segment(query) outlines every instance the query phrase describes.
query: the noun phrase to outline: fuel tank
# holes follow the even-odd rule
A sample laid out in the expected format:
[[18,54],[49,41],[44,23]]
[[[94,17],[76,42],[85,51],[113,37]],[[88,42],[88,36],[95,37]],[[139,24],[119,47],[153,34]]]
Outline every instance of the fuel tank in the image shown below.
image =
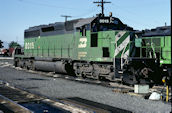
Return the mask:
[[67,66],[67,64],[63,62],[59,61],[55,62],[41,61],[35,61],[34,66],[35,64],[35,69],[37,70],[49,72],[53,72],[67,74],[66,68]]

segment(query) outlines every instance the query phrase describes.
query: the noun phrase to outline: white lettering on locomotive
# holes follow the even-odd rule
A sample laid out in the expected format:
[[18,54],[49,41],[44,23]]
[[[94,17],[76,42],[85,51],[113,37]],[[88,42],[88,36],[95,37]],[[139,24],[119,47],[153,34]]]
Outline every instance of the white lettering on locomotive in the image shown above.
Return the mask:
[[100,18],[99,23],[109,23],[109,19],[101,19]]
[[78,52],[78,59],[81,59],[82,57],[86,57],[87,53],[88,52]]
[[114,23],[114,18],[111,17],[110,19],[110,23]]
[[80,38],[78,48],[85,48],[87,45],[87,38]]
[[34,42],[28,42],[26,43],[25,44],[25,49],[34,49]]

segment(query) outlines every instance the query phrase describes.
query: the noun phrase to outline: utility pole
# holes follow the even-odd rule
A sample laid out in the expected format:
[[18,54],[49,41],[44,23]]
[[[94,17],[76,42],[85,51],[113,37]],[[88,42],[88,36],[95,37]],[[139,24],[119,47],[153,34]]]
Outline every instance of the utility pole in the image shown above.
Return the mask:
[[[92,2],[98,4],[97,6],[99,6],[97,7],[101,6],[102,10],[102,14],[104,17],[104,4],[108,3],[112,3],[111,2],[107,2],[107,1],[102,0],[100,1]],[[100,5],[100,4],[101,4],[102,5]]]
[[67,22],[67,19],[73,17],[71,16],[65,15],[61,15],[61,17],[65,17],[65,22]]

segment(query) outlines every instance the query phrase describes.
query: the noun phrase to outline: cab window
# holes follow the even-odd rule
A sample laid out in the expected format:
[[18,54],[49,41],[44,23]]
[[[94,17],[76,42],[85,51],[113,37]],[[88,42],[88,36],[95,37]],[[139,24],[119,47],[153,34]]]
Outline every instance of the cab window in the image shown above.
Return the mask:
[[86,28],[84,27],[82,27],[81,31],[80,29],[81,36],[86,36]]

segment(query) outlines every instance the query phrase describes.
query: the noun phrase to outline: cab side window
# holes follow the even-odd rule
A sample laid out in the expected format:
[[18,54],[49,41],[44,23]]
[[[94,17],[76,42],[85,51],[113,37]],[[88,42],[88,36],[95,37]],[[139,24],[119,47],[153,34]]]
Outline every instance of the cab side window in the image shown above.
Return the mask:
[[82,27],[81,31],[80,29],[81,36],[86,36],[86,28],[84,27]]

